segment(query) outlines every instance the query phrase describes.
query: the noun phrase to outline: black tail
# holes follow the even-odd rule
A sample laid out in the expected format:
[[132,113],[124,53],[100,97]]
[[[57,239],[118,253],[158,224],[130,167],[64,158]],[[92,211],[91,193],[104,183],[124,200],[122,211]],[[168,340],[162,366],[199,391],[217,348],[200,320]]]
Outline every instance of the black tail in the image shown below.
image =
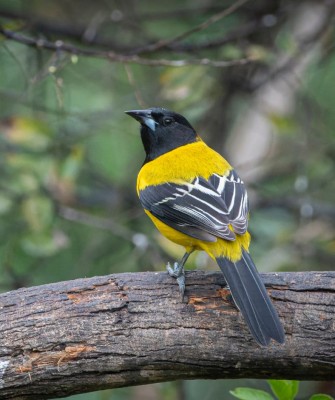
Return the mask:
[[263,346],[267,346],[272,338],[280,343],[284,343],[285,339],[285,334],[277,313],[268,295],[264,285],[260,278],[259,274],[248,252],[243,250],[241,259],[236,262],[232,262],[225,258],[217,258],[216,260],[225,277],[227,283],[231,291],[232,296],[237,306],[245,319],[250,330],[256,341]]

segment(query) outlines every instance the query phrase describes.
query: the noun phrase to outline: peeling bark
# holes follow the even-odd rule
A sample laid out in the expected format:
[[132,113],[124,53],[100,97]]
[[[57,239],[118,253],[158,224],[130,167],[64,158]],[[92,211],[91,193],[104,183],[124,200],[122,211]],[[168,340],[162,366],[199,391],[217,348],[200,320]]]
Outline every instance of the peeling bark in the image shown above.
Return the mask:
[[40,399],[60,397],[95,390],[181,379],[256,378],[275,378],[317,380],[331,380],[335,378],[335,272],[277,273],[262,275],[285,327],[286,345],[273,343],[267,348],[260,348],[252,338],[238,310],[233,305],[221,273],[188,272],[186,296],[182,304],[175,281],[165,273],[146,273],[120,274],[63,282],[13,291],[0,296],[0,399]]

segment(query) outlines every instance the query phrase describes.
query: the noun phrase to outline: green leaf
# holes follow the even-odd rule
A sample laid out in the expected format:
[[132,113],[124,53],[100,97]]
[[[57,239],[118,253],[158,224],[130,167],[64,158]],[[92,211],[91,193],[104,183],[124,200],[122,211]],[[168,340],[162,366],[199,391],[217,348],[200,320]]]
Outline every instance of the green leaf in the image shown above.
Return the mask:
[[313,394],[315,395],[311,396],[309,400],[334,400],[334,398],[328,395],[324,394]]
[[273,400],[273,397],[268,393],[262,390],[255,389],[243,387],[239,387],[230,392],[233,396],[241,400]]
[[273,392],[279,400],[294,400],[295,397],[298,392],[299,388],[299,383],[298,381],[290,380],[268,380],[268,384],[269,384]]

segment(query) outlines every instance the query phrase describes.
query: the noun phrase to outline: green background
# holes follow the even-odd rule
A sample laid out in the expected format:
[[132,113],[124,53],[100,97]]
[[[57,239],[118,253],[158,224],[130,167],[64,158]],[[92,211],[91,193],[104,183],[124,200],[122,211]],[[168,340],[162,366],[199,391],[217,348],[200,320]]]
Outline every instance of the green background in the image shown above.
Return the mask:
[[[101,57],[37,48],[0,36],[0,288],[2,292],[25,286],[126,271],[163,270],[166,261],[180,257],[183,250],[160,237],[144,214],[136,196],[136,175],[144,159],[138,124],[124,114],[125,110],[155,106],[168,107],[185,115],[205,141],[233,163],[249,189],[251,210],[250,229],[253,239],[251,250],[257,266],[263,271],[332,270],[335,258],[334,207],[335,119],[335,60],[331,2],[256,1],[244,5],[217,22],[161,49],[140,52],[145,46],[187,32],[230,6],[233,2],[211,1],[80,1],[37,1],[1,0],[0,5],[0,23],[3,28],[32,38],[53,42],[60,40],[75,47],[127,55],[137,54],[149,60],[182,60],[193,63],[200,59],[225,60],[249,59],[248,64],[218,68],[191,64],[183,67],[153,66],[116,62]],[[78,400],[109,399],[184,399],[188,400],[230,398],[229,390],[242,385],[268,389],[265,382],[220,380],[168,383],[85,394],[71,397]],[[304,383],[300,391],[299,399],[321,390],[334,395],[333,385]],[[189,259],[188,268],[217,269],[204,254],[198,254]],[[313,18],[319,18],[319,28],[312,30]]]

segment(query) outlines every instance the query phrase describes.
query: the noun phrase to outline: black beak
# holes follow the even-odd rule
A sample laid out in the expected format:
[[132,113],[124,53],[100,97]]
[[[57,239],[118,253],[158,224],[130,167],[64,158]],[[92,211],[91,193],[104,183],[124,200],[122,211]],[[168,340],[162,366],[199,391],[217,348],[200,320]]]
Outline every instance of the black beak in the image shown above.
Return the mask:
[[145,110],[133,110],[125,111],[126,114],[132,117],[140,122],[141,122],[146,118],[151,118],[151,110],[149,109]]
[[152,117],[150,108],[145,110],[133,110],[125,111],[126,114],[134,118],[135,119],[143,125],[145,125],[153,131],[155,131],[155,129],[157,124]]

